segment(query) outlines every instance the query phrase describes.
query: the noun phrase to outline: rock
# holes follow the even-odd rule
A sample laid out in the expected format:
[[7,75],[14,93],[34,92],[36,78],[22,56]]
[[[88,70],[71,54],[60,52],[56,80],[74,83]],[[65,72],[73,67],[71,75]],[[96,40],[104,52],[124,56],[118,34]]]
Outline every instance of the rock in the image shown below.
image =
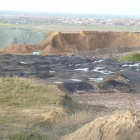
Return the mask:
[[38,78],[42,78],[42,79],[46,78],[53,77],[53,74],[47,71],[43,72],[38,72],[37,75]]
[[90,83],[84,82],[75,82],[71,83],[64,83],[60,86],[62,87],[58,87],[63,90],[64,88],[65,92],[72,93],[80,93],[81,91],[81,93],[85,91],[87,92],[88,91],[94,90],[93,89],[92,85],[88,84]]

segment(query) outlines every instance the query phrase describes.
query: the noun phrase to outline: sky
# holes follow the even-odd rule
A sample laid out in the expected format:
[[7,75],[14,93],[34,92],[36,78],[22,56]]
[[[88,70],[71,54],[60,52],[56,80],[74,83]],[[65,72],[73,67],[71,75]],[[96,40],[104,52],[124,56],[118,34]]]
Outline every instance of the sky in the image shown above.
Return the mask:
[[0,10],[5,10],[24,11],[37,11],[56,12],[75,13],[80,13],[101,14],[120,15],[140,15],[140,0],[2,0],[0,6]]

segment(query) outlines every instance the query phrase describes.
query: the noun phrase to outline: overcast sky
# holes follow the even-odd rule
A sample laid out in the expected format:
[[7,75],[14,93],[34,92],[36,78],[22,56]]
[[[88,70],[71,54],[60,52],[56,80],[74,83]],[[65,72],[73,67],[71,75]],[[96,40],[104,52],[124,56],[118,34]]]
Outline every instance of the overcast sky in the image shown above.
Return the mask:
[[38,11],[55,12],[59,12],[78,13],[83,13],[102,14],[123,15],[140,15],[140,0],[1,0],[0,9],[1,10],[18,10],[23,11],[21,10],[28,11]]

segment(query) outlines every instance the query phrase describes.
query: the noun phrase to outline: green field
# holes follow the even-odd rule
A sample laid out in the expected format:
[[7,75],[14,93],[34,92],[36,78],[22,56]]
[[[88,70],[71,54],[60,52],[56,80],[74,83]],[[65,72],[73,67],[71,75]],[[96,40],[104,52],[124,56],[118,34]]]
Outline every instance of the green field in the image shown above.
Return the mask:
[[101,25],[85,26],[75,25],[69,26],[65,26],[65,29],[63,25],[55,25],[39,24],[10,24],[0,23],[0,26],[7,26],[22,27],[28,28],[32,30],[42,31],[45,32],[50,32],[57,31],[66,32],[64,31],[69,32],[75,32],[83,30],[86,31],[125,31],[136,32],[140,31],[140,27],[130,26],[119,26],[115,25],[114,27],[111,25]]
[[41,29],[40,27],[39,29],[37,25],[33,25],[32,27],[29,27],[30,29],[44,31],[63,31],[63,32],[65,31],[72,32],[84,30],[87,31],[125,31],[136,32],[140,31],[140,27],[136,27],[130,26],[129,27],[125,26],[113,26],[115,27],[103,25],[86,26],[67,26],[66,25],[65,30],[63,26],[57,25],[40,25],[38,26],[43,28]]

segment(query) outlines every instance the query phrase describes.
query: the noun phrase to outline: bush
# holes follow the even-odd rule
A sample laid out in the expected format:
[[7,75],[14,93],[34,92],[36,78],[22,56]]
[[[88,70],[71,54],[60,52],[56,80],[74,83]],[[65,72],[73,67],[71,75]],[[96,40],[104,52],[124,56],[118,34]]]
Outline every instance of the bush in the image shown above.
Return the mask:
[[127,61],[127,60],[135,62],[138,61],[140,61],[140,53],[130,53],[126,55],[125,55],[118,60],[119,61]]

